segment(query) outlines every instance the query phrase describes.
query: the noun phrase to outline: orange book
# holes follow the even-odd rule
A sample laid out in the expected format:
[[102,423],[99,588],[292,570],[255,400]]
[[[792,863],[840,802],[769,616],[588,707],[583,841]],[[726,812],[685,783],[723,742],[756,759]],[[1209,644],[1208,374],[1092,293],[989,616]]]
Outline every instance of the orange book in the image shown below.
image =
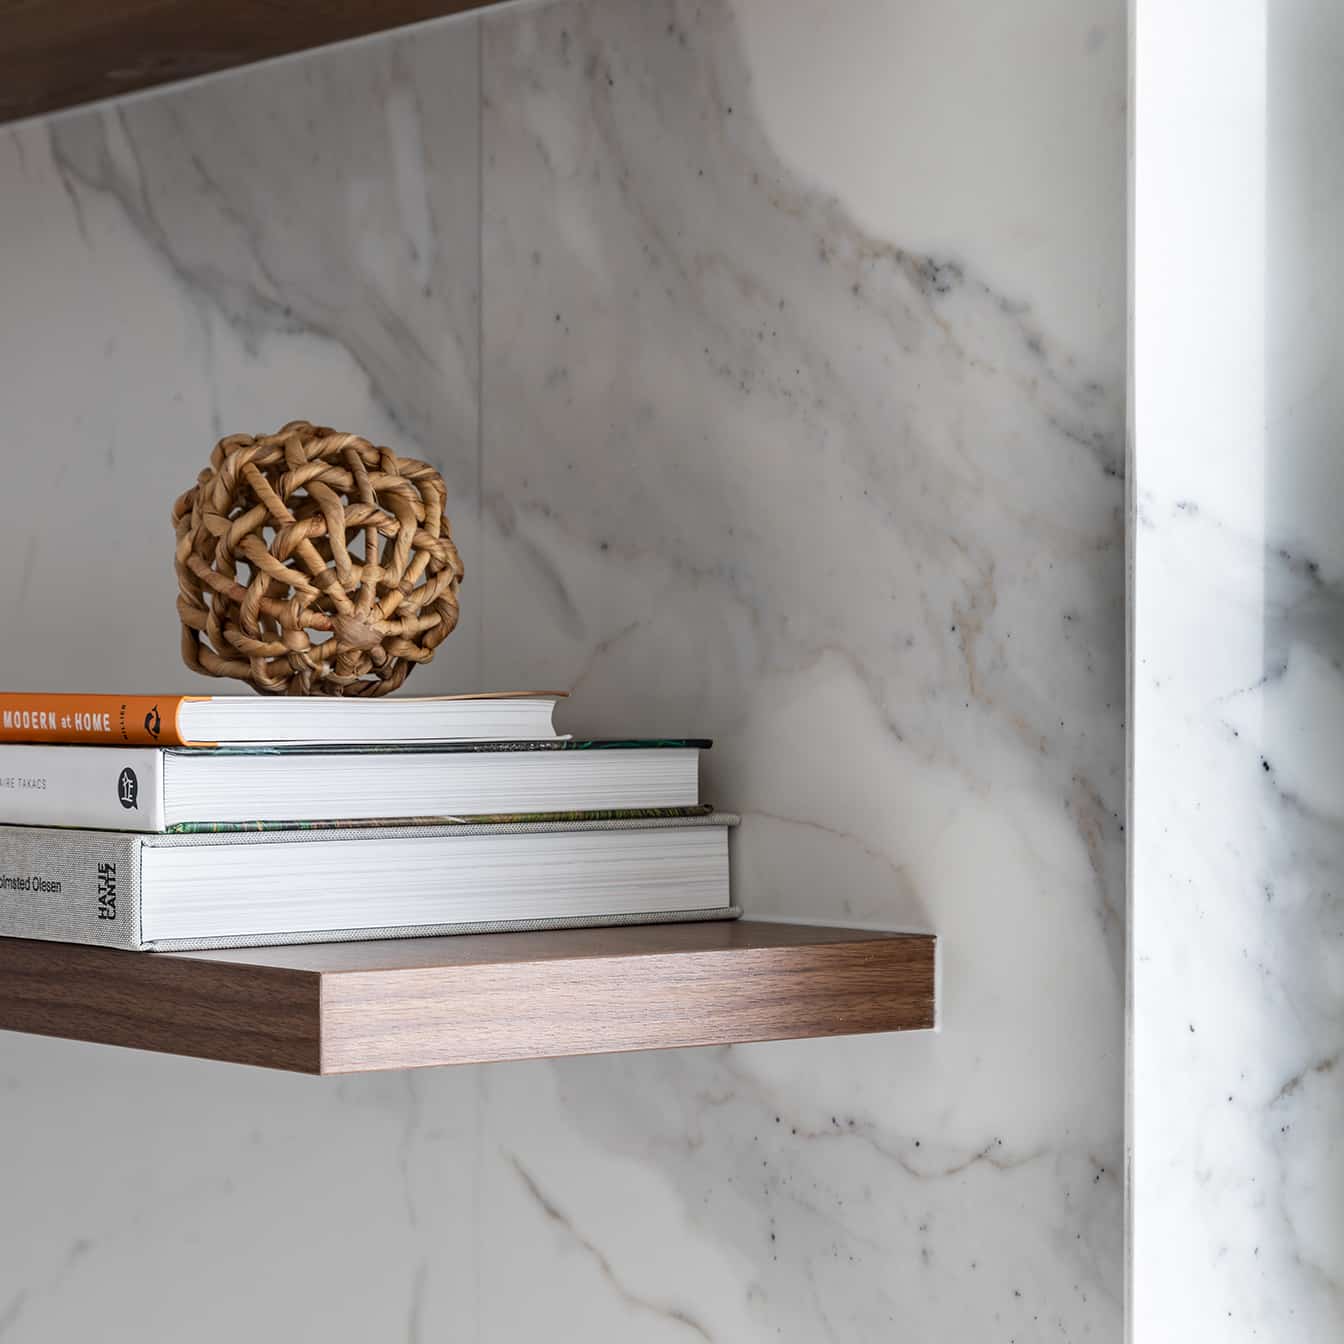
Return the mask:
[[184,702],[205,700],[209,697],[171,696],[162,697],[96,694],[0,693],[0,742],[55,743],[93,745],[175,746],[208,744],[188,742],[178,731],[178,710]]
[[551,713],[564,692],[510,692],[431,697],[303,697],[81,694],[0,692],[0,742],[151,747],[204,747],[258,744],[325,746],[375,746],[438,741],[520,742],[553,740],[557,736]]

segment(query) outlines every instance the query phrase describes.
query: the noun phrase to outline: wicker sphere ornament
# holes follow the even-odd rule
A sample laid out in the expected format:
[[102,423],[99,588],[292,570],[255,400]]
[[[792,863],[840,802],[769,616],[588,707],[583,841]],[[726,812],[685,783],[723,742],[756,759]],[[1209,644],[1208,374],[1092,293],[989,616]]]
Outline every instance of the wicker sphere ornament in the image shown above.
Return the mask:
[[173,507],[183,659],[194,672],[245,680],[263,694],[377,696],[398,689],[416,664],[427,662],[458,622],[458,588],[464,572],[444,511],[447,490],[439,473],[423,462],[401,457],[358,436],[294,420],[272,436],[233,435],[220,440],[195,485]]

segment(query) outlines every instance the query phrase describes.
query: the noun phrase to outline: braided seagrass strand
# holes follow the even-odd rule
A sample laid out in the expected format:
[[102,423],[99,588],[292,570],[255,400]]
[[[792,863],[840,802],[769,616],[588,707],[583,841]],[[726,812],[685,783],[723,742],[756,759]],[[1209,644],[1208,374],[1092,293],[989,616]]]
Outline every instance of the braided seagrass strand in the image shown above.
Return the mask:
[[246,680],[261,692],[276,694],[381,695],[399,688],[416,663],[427,662],[458,621],[458,588],[464,571],[444,511],[446,489],[439,473],[425,463],[397,456],[361,437],[295,420],[269,436],[233,435],[220,440],[195,484],[173,506],[183,659],[194,672]]

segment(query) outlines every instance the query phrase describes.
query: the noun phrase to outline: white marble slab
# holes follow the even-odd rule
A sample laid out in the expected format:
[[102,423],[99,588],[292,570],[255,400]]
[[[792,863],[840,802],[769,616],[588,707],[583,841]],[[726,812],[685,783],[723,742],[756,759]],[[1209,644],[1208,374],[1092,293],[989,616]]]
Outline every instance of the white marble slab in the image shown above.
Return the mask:
[[1132,993],[1132,1336],[1140,1344],[1273,1344],[1339,1338],[1344,1331],[1340,1268],[1344,1260],[1344,1103],[1335,1070],[1344,1041],[1341,869],[1344,864],[1344,678],[1341,674],[1340,395],[1340,157],[1344,120],[1336,73],[1344,45],[1344,16],[1330,3],[1166,5],[1139,0],[1136,15],[1134,798]]
[[[556,1065],[545,1085],[518,1072],[490,1076],[485,1105],[500,1146],[485,1175],[494,1225],[511,1233],[507,1274],[538,1284],[485,1329],[492,1341],[539,1337],[558,1312],[597,1339],[1118,1339],[1120,1334],[1123,691],[1122,393],[1123,15],[1104,4],[1040,14],[1012,77],[977,78],[1003,25],[967,3],[936,19],[916,6],[845,3],[832,26],[785,5],[779,41],[773,4],[634,5],[602,0],[486,19],[483,78],[483,654],[489,679],[530,662],[541,679],[575,687],[564,721],[577,732],[712,732],[711,796],[745,814],[736,854],[739,895],[751,911],[937,929],[945,941],[941,1034]],[[1002,193],[963,128],[987,122],[1024,177]],[[1073,120],[1096,134],[1056,133],[1048,163],[1036,139],[1043,123]],[[868,75],[854,93],[833,79],[847,59]],[[951,28],[964,32],[969,68],[948,61]],[[1114,222],[1100,242],[1087,221],[1108,209]],[[886,184],[850,204],[863,178]]]

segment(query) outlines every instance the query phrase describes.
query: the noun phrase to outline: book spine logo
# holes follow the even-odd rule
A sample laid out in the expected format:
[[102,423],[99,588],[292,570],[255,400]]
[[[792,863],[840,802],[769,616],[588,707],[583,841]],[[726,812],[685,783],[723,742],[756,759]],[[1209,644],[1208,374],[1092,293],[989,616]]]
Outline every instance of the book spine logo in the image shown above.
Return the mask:
[[153,740],[158,741],[161,729],[161,719],[157,704],[154,704],[145,716],[144,725],[146,731]]
[[138,809],[138,780],[134,770],[129,767],[124,767],[121,772],[118,779],[118,800],[124,809]]
[[115,863],[101,862],[97,865],[98,920],[115,921],[117,917],[117,876]]

